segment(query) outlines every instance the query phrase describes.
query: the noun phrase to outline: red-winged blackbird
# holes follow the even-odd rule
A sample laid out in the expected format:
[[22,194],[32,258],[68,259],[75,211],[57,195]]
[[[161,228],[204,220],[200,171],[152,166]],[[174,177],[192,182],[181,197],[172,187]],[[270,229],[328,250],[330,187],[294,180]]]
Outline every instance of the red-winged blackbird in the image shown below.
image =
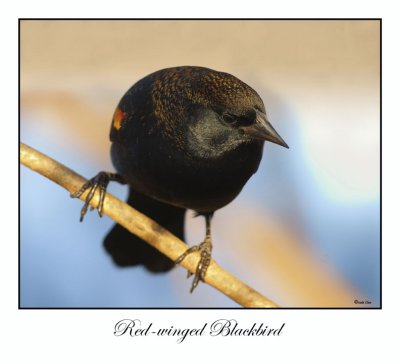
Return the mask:
[[81,213],[81,222],[96,188],[100,188],[102,196],[97,210],[101,216],[105,190],[109,181],[114,180],[128,184],[130,188],[128,203],[157,222],[183,240],[184,216],[187,208],[206,218],[206,235],[203,243],[189,248],[175,263],[119,225],[115,225],[104,240],[105,247],[117,265],[124,266],[142,264],[153,273],[167,271],[193,251],[200,251],[201,257],[192,286],[191,291],[204,279],[211,257],[212,244],[210,226],[213,213],[233,200],[239,193],[249,178],[257,171],[262,155],[264,140],[288,147],[268,121],[263,101],[253,89],[232,75],[201,67],[184,66],[164,69],[151,74],[134,84],[123,97],[115,111],[110,132],[112,161],[118,173],[101,172],[82,187],[73,197],[79,197],[87,188],[91,189]]

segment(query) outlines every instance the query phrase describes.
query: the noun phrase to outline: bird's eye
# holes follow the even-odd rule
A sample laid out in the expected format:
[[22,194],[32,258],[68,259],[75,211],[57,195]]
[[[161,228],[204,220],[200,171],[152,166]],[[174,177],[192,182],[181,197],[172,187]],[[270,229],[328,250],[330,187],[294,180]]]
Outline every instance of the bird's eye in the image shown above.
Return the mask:
[[237,119],[234,115],[226,113],[222,115],[223,120],[227,123],[230,124],[234,124],[237,120]]
[[247,116],[241,116],[228,113],[223,113],[225,114],[222,114],[223,121],[227,124],[238,127],[250,125],[254,123],[254,118]]

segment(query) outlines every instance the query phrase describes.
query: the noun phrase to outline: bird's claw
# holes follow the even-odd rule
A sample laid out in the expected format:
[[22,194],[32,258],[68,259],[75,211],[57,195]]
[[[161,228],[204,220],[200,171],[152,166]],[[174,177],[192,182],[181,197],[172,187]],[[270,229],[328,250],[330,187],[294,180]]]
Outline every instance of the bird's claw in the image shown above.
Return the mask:
[[[186,256],[194,252],[200,252],[200,259],[196,268],[195,274],[192,284],[190,292],[192,293],[197,286],[200,281],[204,282],[206,273],[211,261],[211,254],[212,246],[210,237],[206,237],[204,241],[198,245],[193,246],[189,248],[179,257],[175,260],[175,264],[179,264],[184,260]],[[193,273],[188,270],[187,278],[189,278]]]
[[[123,183],[122,178],[118,175],[113,173],[105,172],[99,172],[96,176],[87,181],[78,191],[69,195],[73,198],[79,198],[85,191],[89,189],[89,192],[86,197],[80,215],[80,221],[82,222],[86,214],[91,201],[92,200],[97,189],[99,189],[100,196],[99,197],[99,202],[96,208],[100,217],[102,217],[103,208],[107,187],[111,179]],[[90,211],[94,210],[95,206],[90,206]]]

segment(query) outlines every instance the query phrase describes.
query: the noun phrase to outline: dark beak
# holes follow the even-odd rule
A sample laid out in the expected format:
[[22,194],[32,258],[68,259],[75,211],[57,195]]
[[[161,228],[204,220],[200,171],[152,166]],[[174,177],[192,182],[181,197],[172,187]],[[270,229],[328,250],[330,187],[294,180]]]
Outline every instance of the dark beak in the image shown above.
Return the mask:
[[286,148],[290,148],[275,130],[268,120],[265,114],[255,109],[256,113],[256,122],[252,125],[241,127],[245,134],[251,137],[251,138],[268,141],[282,146]]

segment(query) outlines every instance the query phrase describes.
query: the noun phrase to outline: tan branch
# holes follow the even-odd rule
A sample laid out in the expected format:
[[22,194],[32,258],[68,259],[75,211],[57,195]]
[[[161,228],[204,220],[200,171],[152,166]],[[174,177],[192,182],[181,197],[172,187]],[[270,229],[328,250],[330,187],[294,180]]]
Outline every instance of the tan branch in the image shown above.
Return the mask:
[[[169,258],[173,260],[177,259],[187,249],[187,245],[165,229],[149,218],[112,195],[107,193],[104,204],[103,213],[107,215],[120,225],[147,242]],[[215,261],[212,261],[207,271],[205,279],[206,283],[212,286],[244,307],[277,307],[277,305],[252,288],[221,268]],[[77,191],[86,181],[83,177],[61,164],[36,150],[22,143],[20,145],[20,162],[24,165],[48,178],[63,187],[71,193]],[[180,264],[190,271],[194,273],[199,259],[199,253],[192,253]],[[97,192],[91,202],[91,205],[97,207],[99,195]],[[81,197],[83,201],[88,193],[85,192]]]

